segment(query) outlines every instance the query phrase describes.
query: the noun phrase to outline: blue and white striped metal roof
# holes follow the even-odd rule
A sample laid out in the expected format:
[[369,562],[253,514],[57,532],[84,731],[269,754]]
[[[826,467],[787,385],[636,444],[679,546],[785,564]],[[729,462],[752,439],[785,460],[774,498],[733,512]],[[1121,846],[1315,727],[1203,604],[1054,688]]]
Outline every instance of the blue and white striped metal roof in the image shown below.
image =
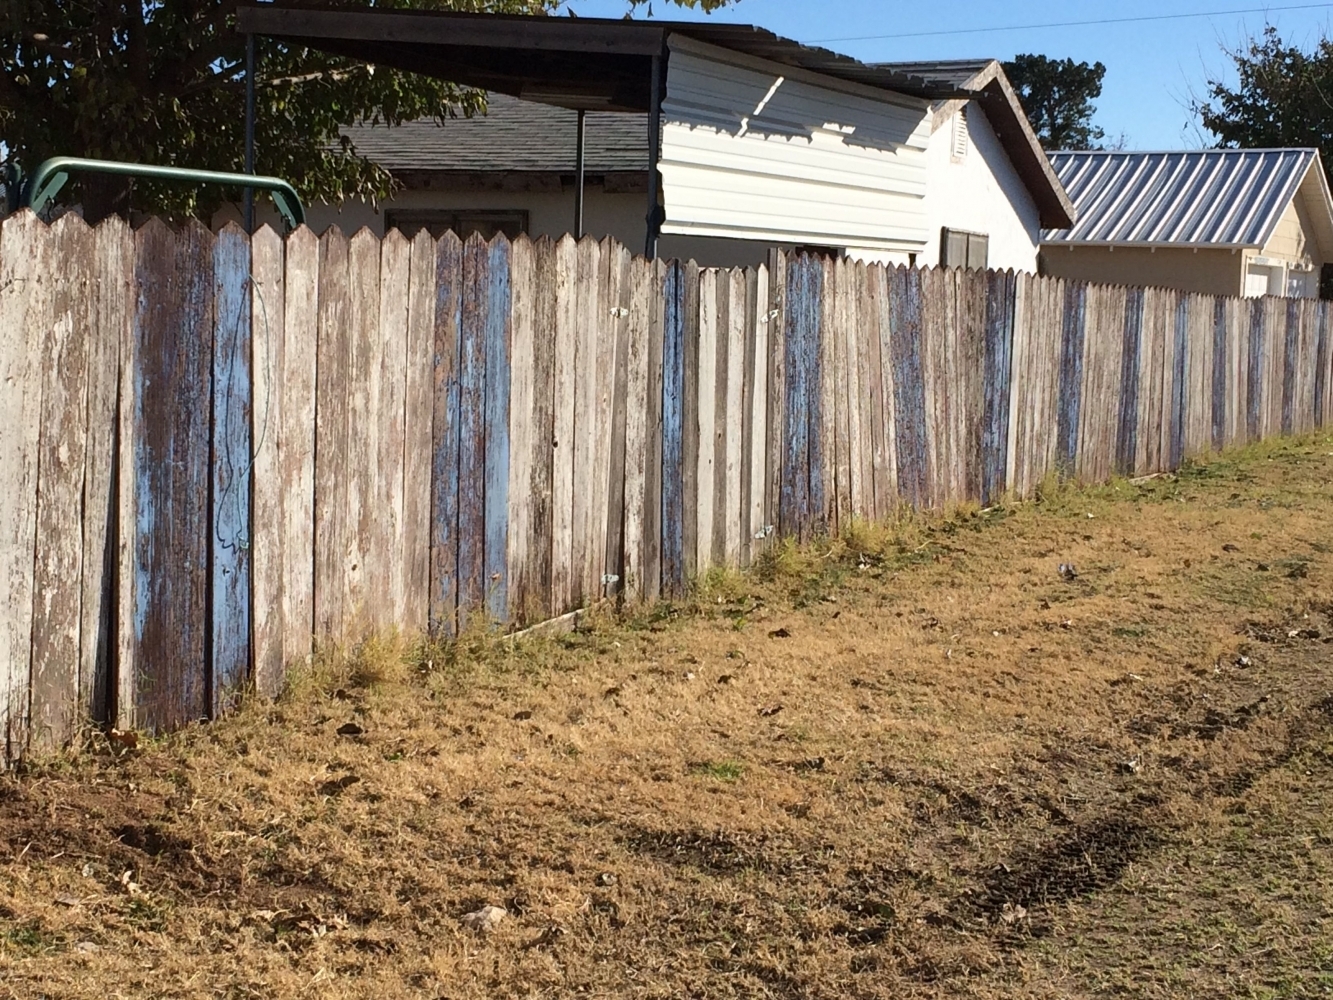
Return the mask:
[[1048,156],[1077,213],[1075,225],[1068,229],[1043,231],[1044,243],[1096,245],[1263,247],[1319,155],[1314,149],[1212,150],[1169,152],[1122,152],[1114,151],[1054,152]]

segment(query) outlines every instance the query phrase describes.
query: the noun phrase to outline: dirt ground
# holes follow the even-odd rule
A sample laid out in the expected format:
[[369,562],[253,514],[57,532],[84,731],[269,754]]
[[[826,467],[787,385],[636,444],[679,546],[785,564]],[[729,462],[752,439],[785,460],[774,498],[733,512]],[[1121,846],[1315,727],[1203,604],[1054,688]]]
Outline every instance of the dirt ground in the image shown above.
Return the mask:
[[[598,618],[574,634],[509,643],[476,635],[451,647],[381,641],[320,659],[276,704],[250,704],[234,719],[130,747],[103,738],[0,779],[0,997],[32,998],[843,997],[1329,997],[1333,986],[1333,437],[1279,443],[1194,465],[1177,476],[1084,490],[1053,488],[1039,501],[865,530],[803,550],[778,548],[752,574],[711,577],[689,601]],[[508,913],[489,935],[466,928],[459,918],[489,903]]]

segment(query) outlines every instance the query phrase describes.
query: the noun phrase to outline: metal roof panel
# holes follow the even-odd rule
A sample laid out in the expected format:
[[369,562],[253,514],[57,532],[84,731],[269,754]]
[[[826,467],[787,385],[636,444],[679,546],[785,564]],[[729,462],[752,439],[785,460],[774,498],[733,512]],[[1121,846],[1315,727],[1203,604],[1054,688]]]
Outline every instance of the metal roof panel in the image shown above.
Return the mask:
[[1042,242],[1070,244],[1263,246],[1317,156],[1313,149],[1232,150],[1220,149],[1170,152],[1070,151],[1050,153],[1051,164],[1077,210],[1077,222],[1068,229],[1043,231]]

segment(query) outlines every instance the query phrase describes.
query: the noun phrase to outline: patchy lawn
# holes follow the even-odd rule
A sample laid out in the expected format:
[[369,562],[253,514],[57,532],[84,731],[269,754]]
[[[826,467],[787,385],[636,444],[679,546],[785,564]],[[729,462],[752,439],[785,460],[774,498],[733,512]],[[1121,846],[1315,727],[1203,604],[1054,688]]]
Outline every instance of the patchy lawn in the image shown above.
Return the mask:
[[[235,719],[123,750],[98,736],[79,752],[35,762],[0,783],[0,997],[436,998],[587,995],[625,997],[1291,997],[1333,994],[1333,437],[1270,445],[1192,466],[1178,476],[1081,491],[1057,488],[1041,501],[864,531],[805,550],[779,549],[753,574],[709,579],[690,601],[596,620],[575,634],[509,643],[486,638],[404,652],[388,640],[321,661],[275,705],[250,704]],[[459,918],[490,903],[508,914],[488,935],[466,928]]]

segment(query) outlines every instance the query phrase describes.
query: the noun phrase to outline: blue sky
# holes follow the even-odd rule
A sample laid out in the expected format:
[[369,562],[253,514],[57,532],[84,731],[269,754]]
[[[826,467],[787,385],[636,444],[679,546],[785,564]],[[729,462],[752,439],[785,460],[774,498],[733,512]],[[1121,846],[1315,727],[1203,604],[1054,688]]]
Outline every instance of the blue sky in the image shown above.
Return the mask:
[[[1095,121],[1112,139],[1122,137],[1128,149],[1192,148],[1213,143],[1188,109],[1192,96],[1204,97],[1209,78],[1233,79],[1223,47],[1234,47],[1272,22],[1285,39],[1309,47],[1333,27],[1333,2],[1297,10],[1279,8],[1308,4],[1310,0],[1279,0],[1263,10],[1147,22],[997,30],[1013,25],[1240,10],[1263,7],[1257,0],[1070,0],[1057,4],[956,0],[946,3],[914,3],[901,0],[740,0],[711,18],[757,24],[790,38],[821,45],[867,61],[985,57],[1008,58],[1020,51],[1106,64],[1107,71]],[[582,16],[621,17],[627,10],[626,0],[569,0],[567,5]],[[693,19],[705,17],[661,0],[654,0],[652,11],[658,18]],[[923,32],[956,31],[960,29],[988,29],[980,32],[908,36]],[[633,16],[645,18],[648,8],[640,6]]]

